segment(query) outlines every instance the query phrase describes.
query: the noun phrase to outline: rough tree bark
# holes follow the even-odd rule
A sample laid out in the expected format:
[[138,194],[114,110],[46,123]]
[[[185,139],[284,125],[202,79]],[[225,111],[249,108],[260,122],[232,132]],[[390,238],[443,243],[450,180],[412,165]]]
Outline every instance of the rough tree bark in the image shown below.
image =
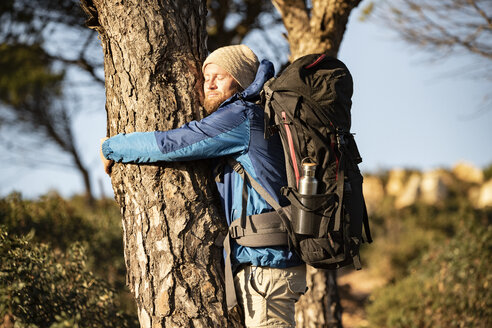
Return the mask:
[[[324,52],[333,57],[337,56],[351,11],[359,4],[362,0],[312,0],[312,8],[308,9],[305,0],[271,0],[280,13],[286,30],[291,53],[289,60],[291,62],[298,58],[308,54]],[[307,279],[308,291],[298,302],[296,308],[296,322],[299,327],[342,327],[342,312],[336,279],[337,275],[336,271],[318,270],[308,266]]]
[[[123,224],[125,258],[127,269],[127,283],[136,299],[141,327],[227,327],[240,325],[227,315],[222,284],[222,247],[216,246],[218,237],[226,228],[225,221],[217,205],[213,183],[206,178],[211,174],[205,161],[156,165],[115,165],[111,177],[116,200],[121,208]],[[201,63],[206,55],[205,2],[200,0],[178,1],[155,0],[143,2],[136,0],[120,1],[82,0],[82,5],[90,17],[87,24],[98,31],[103,45],[108,122],[108,135],[112,136],[122,132],[165,130],[175,128],[193,119],[201,118],[200,96],[202,87]]]
[[290,63],[303,55],[324,52],[336,58],[344,34],[350,13],[362,0],[312,0],[312,8],[308,9],[305,0],[271,0],[281,15],[287,32],[287,38],[291,49]]

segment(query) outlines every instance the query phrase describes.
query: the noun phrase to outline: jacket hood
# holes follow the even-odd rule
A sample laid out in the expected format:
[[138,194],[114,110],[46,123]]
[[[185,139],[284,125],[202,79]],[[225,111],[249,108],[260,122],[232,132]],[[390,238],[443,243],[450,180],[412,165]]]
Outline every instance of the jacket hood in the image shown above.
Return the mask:
[[246,89],[239,94],[242,99],[249,100],[259,97],[261,91],[265,82],[272,78],[274,75],[274,65],[268,60],[264,59],[260,62],[255,79]]

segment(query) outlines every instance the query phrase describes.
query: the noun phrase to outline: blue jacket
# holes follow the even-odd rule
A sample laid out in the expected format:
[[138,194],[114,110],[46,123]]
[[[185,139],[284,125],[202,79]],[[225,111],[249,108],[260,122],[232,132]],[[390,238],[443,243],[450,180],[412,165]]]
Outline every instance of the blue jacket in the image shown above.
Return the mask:
[[[286,179],[283,148],[278,134],[268,139],[264,139],[264,110],[254,103],[258,98],[264,83],[273,76],[274,70],[271,62],[263,60],[260,65],[254,82],[242,92],[234,95],[221,104],[217,111],[199,121],[192,121],[175,130],[150,132],[139,132],[127,134],[120,134],[105,141],[102,147],[103,153],[106,158],[125,163],[147,163],[163,161],[185,161],[230,156],[234,158],[282,205],[286,205],[287,200],[280,196],[280,188],[286,184]],[[287,247],[251,248],[232,243],[231,257],[234,266],[240,263],[247,263],[257,266],[265,266],[281,268],[302,264],[302,262],[296,254],[289,251]],[[243,179],[227,164],[224,168],[223,182],[216,182],[228,224],[241,215]],[[247,185],[248,197],[246,214],[250,215],[273,211],[272,207],[253,189]]]

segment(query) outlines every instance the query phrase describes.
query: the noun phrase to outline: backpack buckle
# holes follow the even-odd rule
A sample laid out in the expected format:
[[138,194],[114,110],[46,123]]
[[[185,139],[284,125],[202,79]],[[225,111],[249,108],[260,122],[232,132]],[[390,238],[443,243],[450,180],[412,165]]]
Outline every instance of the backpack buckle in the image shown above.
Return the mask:
[[244,229],[239,226],[231,226],[229,229],[229,233],[231,238],[236,239],[244,236]]
[[336,131],[336,136],[338,145],[344,146],[346,143],[345,138],[344,136],[347,132],[339,128],[337,128]]
[[244,169],[242,165],[238,162],[235,165],[234,163],[233,170],[236,171],[239,175],[240,173],[240,175],[244,173]]
[[279,132],[279,128],[278,125],[270,125],[269,127],[268,125],[265,131],[265,134],[267,138],[268,138]]

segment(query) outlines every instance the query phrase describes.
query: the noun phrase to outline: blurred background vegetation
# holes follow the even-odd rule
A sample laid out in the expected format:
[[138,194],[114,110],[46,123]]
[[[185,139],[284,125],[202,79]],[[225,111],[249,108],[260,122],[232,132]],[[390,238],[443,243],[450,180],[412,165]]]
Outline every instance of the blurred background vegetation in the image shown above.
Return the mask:
[[[458,171],[439,171],[439,176],[443,177],[445,192],[439,191],[442,197],[430,202],[424,198],[424,186],[420,185],[412,200],[402,206],[396,201],[411,188],[411,176],[420,175],[424,182],[425,173],[416,171],[389,171],[365,176],[367,187],[382,186],[383,193],[376,198],[367,197],[375,243],[363,247],[362,257],[367,279],[358,281],[357,286],[379,281],[362,303],[364,316],[346,327],[401,327],[489,327],[492,322],[492,270],[490,259],[492,255],[492,204],[480,205],[476,191],[491,182],[492,166],[482,172],[480,181],[463,178]],[[132,299],[125,286],[125,268],[122,245],[120,216],[115,201],[108,199],[97,200],[94,206],[89,206],[84,196],[76,196],[66,200],[53,191],[35,200],[26,200],[16,192],[0,200],[0,325],[7,328],[9,322],[15,321],[17,327],[137,327],[138,323]],[[400,192],[390,191],[395,182],[395,175],[401,183]],[[378,194],[373,190],[365,190],[372,195]]]
[[[492,267],[490,259],[492,254],[492,191],[491,166],[482,171],[461,162],[451,170],[437,170],[430,172],[423,172],[407,170],[397,170],[364,176],[367,183],[366,192],[375,243],[365,246],[362,253],[370,279],[378,282],[364,301],[365,317],[360,323],[360,327],[489,327],[492,322],[492,294],[489,289],[492,282]],[[382,187],[381,196],[373,197],[377,193],[374,188],[379,182]],[[420,176],[420,184],[412,184],[411,179]],[[400,188],[395,188],[395,182],[401,182]],[[435,181],[430,188],[428,180]]]

